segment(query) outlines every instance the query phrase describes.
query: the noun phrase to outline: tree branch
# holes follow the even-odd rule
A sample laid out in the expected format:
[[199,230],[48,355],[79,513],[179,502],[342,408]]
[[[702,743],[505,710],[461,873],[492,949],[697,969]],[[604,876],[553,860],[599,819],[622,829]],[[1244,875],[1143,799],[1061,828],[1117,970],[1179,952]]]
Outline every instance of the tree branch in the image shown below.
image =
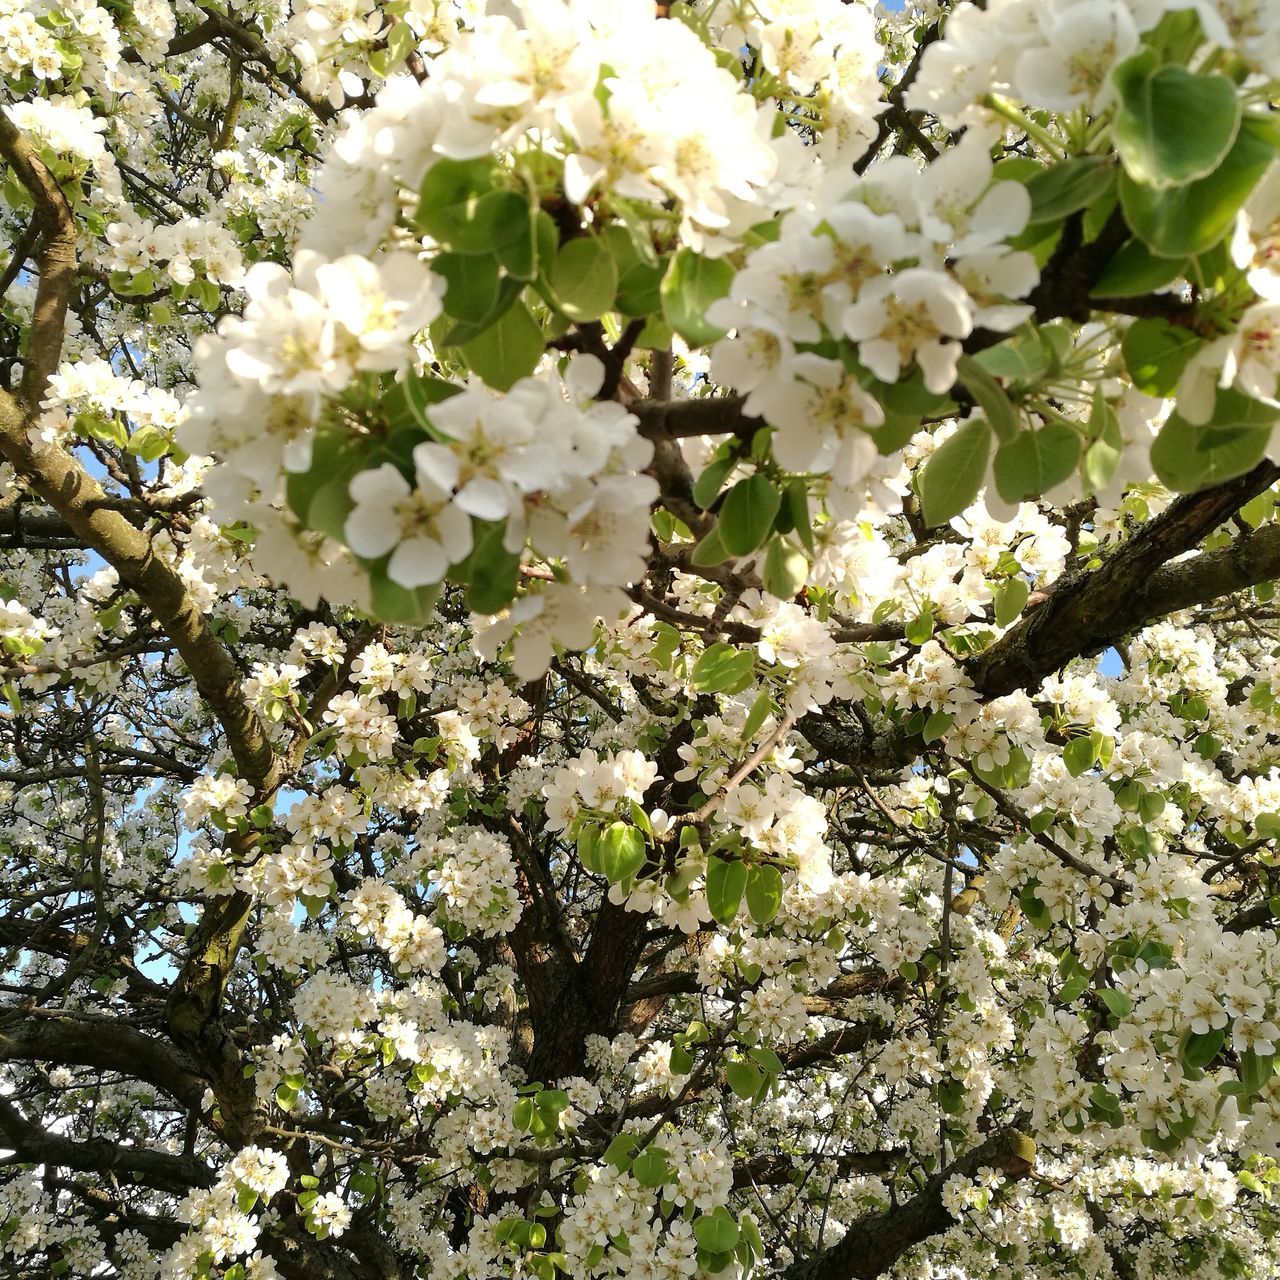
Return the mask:
[[16,1106],[0,1098],[0,1135],[24,1163],[37,1163],[113,1177],[183,1196],[194,1187],[207,1187],[215,1180],[209,1168],[197,1159],[124,1145],[106,1139],[72,1140],[26,1120]]
[[76,259],[76,233],[74,217],[66,196],[33,147],[1,110],[0,115],[0,155],[33,200],[41,233],[36,251],[39,277],[21,389],[22,398],[34,410],[39,404],[50,376],[57,368],[61,354],[67,309],[75,277]]
[[1166,567],[1167,562],[1191,549],[1237,510],[1280,478],[1280,468],[1269,461],[1224,484],[1176,499],[1168,510],[1119,547],[1094,571],[1060,577],[1043,604],[968,665],[974,688],[987,697],[997,697],[1021,689],[1030,689],[1074,658],[1096,654],[1156,618],[1276,576],[1277,536],[1275,530],[1237,539],[1239,546],[1186,564]]
[[856,1220],[839,1242],[815,1257],[800,1259],[778,1275],[778,1280],[872,1280],[886,1273],[907,1250],[952,1226],[955,1220],[944,1206],[941,1193],[947,1180],[956,1174],[971,1177],[984,1168],[998,1169],[1014,1182],[1026,1176],[1034,1165],[1035,1147],[1031,1139],[1014,1129],[1004,1129],[995,1134],[928,1181],[917,1195],[885,1214],[870,1215]]

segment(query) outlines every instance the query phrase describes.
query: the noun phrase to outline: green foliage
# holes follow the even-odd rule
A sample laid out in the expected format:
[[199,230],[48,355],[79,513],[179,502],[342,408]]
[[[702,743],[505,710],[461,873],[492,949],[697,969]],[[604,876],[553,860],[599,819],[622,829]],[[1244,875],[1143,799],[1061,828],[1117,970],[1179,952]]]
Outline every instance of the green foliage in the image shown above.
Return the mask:
[[933,452],[921,473],[918,481],[924,518],[931,527],[944,524],[961,513],[976,499],[986,473],[992,440],[992,429],[985,418],[973,417],[965,422]]

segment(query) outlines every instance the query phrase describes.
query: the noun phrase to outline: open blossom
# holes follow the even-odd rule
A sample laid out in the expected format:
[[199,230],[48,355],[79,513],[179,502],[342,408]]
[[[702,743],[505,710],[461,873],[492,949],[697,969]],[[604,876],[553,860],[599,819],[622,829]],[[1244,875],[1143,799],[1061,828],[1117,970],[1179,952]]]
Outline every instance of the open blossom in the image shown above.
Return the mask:
[[253,795],[252,784],[231,774],[219,774],[200,778],[187,790],[182,799],[183,814],[188,828],[194,830],[209,814],[218,813],[230,821],[246,816]]
[[923,372],[926,388],[940,394],[951,387],[961,350],[959,341],[973,330],[972,305],[963,288],[946,274],[921,268],[912,268],[892,277],[883,277],[870,283],[842,316],[843,333],[857,342],[860,359],[880,378],[894,383],[913,359]]
[[345,524],[346,539],[353,552],[372,559],[392,552],[386,571],[392,580],[410,588],[441,581],[450,565],[463,559],[472,549],[471,521],[447,490],[439,489],[431,478],[419,472],[414,488],[391,463],[385,463],[375,470],[362,472],[352,478],[348,489],[356,504]]

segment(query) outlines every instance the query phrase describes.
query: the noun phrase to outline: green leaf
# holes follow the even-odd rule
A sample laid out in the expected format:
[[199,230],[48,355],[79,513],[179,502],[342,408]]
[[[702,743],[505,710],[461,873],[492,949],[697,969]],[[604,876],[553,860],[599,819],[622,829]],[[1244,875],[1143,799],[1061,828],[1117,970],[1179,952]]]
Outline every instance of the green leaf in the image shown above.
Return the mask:
[[513,1113],[513,1124],[519,1131],[526,1131],[531,1128],[534,1116],[534,1104],[532,1098],[526,1097],[520,1099],[514,1104]]
[[628,1132],[623,1132],[615,1136],[604,1151],[602,1160],[620,1171],[625,1171],[632,1161],[632,1155],[639,1142],[637,1136]]
[[1115,171],[1107,161],[1098,156],[1082,156],[1065,160],[1028,178],[1025,184],[1032,201],[1032,208],[1029,226],[1056,222],[1100,199],[1114,181]]
[[1088,425],[1091,441],[1086,447],[1082,467],[1082,474],[1091,491],[1095,494],[1105,489],[1111,482],[1118,467],[1124,446],[1117,415],[1102,394],[1101,389],[1097,387]]
[[1019,904],[1028,921],[1037,928],[1048,931],[1052,926],[1052,916],[1047,907],[1035,891],[1039,886],[1038,881],[1032,880],[1025,885],[1019,894]]
[[543,353],[544,341],[542,332],[525,305],[514,305],[494,324],[479,336],[461,346],[460,351],[468,366],[490,386],[499,391],[507,391],[519,379],[532,373]]
[[745,864],[738,860],[727,861],[718,857],[711,857],[708,862],[706,877],[706,894],[709,908],[714,918],[723,925],[728,926],[732,924],[738,913],[746,886],[748,874]]
[[127,447],[129,451],[146,462],[154,462],[167,454],[172,446],[172,441],[166,433],[153,425],[146,425],[133,432],[128,438]]
[[1086,734],[1072,739],[1063,748],[1063,759],[1068,771],[1072,777],[1079,777],[1093,767],[1097,759],[1096,745],[1091,735]]
[[494,308],[498,299],[499,271],[497,260],[492,255],[447,253],[438,254],[431,264],[431,269],[447,281],[443,305],[446,314],[458,320],[477,322],[484,320]]
[[781,874],[776,867],[768,864],[755,864],[748,870],[745,893],[749,913],[757,924],[767,924],[775,918],[781,906],[783,883]]
[[672,1049],[669,1058],[670,1071],[673,1075],[686,1076],[692,1073],[694,1065],[693,1055],[687,1049],[675,1044]]
[[983,417],[971,417],[952,435],[937,448],[927,461],[918,481],[924,519],[929,526],[943,525],[962,512],[976,499],[985,477],[992,438],[991,426]]
[[805,549],[812,555],[815,550],[815,543],[810,516],[808,487],[802,478],[797,477],[786,484],[784,491],[784,500],[787,516]]
[[695,546],[690,558],[694,566],[711,566],[719,564],[730,557],[722,539],[719,525],[717,522]]
[[546,284],[549,296],[554,305],[572,321],[579,323],[595,320],[611,309],[618,286],[617,267],[613,256],[604,242],[593,236],[584,236],[569,241],[562,246],[547,269]]
[[1029,597],[1031,587],[1023,577],[1014,577],[1003,582],[994,593],[994,617],[997,627],[1007,627],[1020,615]]
[[925,644],[933,635],[934,627],[934,618],[931,610],[927,609],[923,613],[906,622],[904,629],[904,638],[911,644],[918,646]]
[[733,691],[749,682],[754,671],[756,654],[751,650],[740,650],[725,642],[717,642],[706,649],[696,660],[690,675],[690,683],[701,692],[713,693]]
[[1013,337],[980,352],[972,359],[995,376],[1017,382],[1030,383],[1038,381],[1047,371],[1048,364],[1044,347],[1034,326],[1027,325]]
[[614,822],[602,833],[597,852],[601,870],[611,883],[618,883],[632,877],[643,865],[647,856],[643,834],[635,827],[623,822]]
[[729,1219],[711,1215],[701,1215],[694,1220],[693,1229],[696,1241],[699,1247],[711,1253],[721,1254],[731,1252],[737,1245],[740,1233],[737,1225]]
[[1250,471],[1264,457],[1271,435],[1270,426],[1220,429],[1212,425],[1196,426],[1174,413],[1165,423],[1151,447],[1151,465],[1160,481],[1173,491],[1190,493],[1212,486]]
[[921,737],[926,744],[931,744],[945,736],[954,723],[954,715],[941,711],[935,711],[930,714],[921,732]]
[[1264,124],[1246,116],[1231,149],[1213,173],[1185,185],[1161,190],[1137,182],[1125,172],[1120,179],[1121,202],[1128,225],[1156,255],[1181,259],[1206,252],[1219,242],[1234,224],[1235,216],[1276,155],[1276,150]]
[[553,221],[547,213],[540,209],[530,209],[530,215],[525,226],[509,241],[495,247],[498,259],[509,276],[521,281],[530,281],[535,278],[540,260],[544,255],[540,250],[544,244],[548,253],[553,252],[557,239],[557,235]]
[[655,265],[642,262],[637,262],[623,271],[618,282],[616,306],[622,314],[629,317],[648,316],[662,308],[661,286],[668,265],[664,260]]
[[1266,1085],[1274,1072],[1275,1054],[1262,1054],[1250,1049],[1241,1054],[1239,1072],[1241,1082],[1249,1095],[1258,1094]]
[[1066,479],[1074,472],[1081,454],[1081,440],[1076,431],[1063,423],[1052,422],[1038,430],[1023,432],[1015,440],[1001,445],[994,456],[993,471],[997,491],[1007,502],[1018,502],[1041,495]]
[[762,726],[773,708],[772,700],[767,690],[762,690],[755,700],[744,723],[742,734],[743,743],[749,743]]
[[782,496],[780,491],[765,474],[758,472],[734,485],[725,496],[719,515],[718,526],[722,543],[730,555],[747,555],[759,548],[771,530],[781,505]]
[[692,490],[693,501],[702,509],[706,510],[713,504],[720,492],[725,480],[737,464],[738,459],[727,450],[725,456],[714,458],[703,470],[694,483]]
[[1188,361],[1203,344],[1203,339],[1194,331],[1159,318],[1144,318],[1136,321],[1129,327],[1122,338],[1121,351],[1131,378],[1138,389],[1149,395],[1163,397],[1173,393]]
[[650,1147],[639,1154],[632,1163],[630,1172],[640,1185],[651,1188],[659,1187],[674,1178],[674,1171],[666,1153],[658,1148]]
[[488,522],[473,520],[474,545],[470,555],[455,577],[467,583],[467,607],[475,613],[487,616],[497,613],[511,603],[516,594],[519,579],[520,555],[507,550],[504,544],[507,527],[506,521]]
[[1085,973],[1076,975],[1063,984],[1058,993],[1058,998],[1061,1003],[1068,1004],[1072,1003],[1080,997],[1089,985],[1089,975]]
[[965,1095],[965,1089],[962,1082],[952,1079],[948,1079],[939,1085],[939,1106],[944,1113],[951,1115],[959,1115],[964,1111]]
[[957,376],[984,412],[991,426],[1002,441],[1012,440],[1019,432],[1019,414],[1006,392],[987,367],[970,356],[962,355],[957,363]]
[[1112,73],[1120,95],[1112,129],[1113,142],[1130,178],[1157,188],[1183,185],[1213,172],[1232,146],[1240,127],[1241,103],[1235,85],[1223,75],[1192,73],[1180,65],[1155,66],[1155,53],[1149,48],[1119,64]]
[[519,238],[527,231],[530,213],[526,198],[517,192],[500,189],[504,174],[488,156],[471,160],[436,159],[423,179],[416,219],[419,228],[441,244],[457,252],[486,254]]
[[775,534],[769,542],[761,568],[761,577],[766,591],[779,599],[788,600],[796,596],[804,586],[808,576],[809,562],[799,548],[787,539]]
[[724,336],[725,331],[705,321],[705,312],[710,303],[728,294],[735,270],[727,260],[707,258],[688,248],[681,248],[673,257],[660,287],[660,293],[663,315],[668,325],[692,347],[706,345]]
[[1154,256],[1141,239],[1134,237],[1126,241],[1109,261],[1091,290],[1091,296],[1098,298],[1138,296],[1162,288],[1185,275],[1188,265],[1185,259]]
[[1113,1017],[1118,1020],[1124,1018],[1131,1012],[1133,1005],[1132,999],[1126,994],[1113,988],[1100,988],[1097,993],[1102,1000]]
[[441,592],[441,584],[437,583],[410,589],[387,578],[385,562],[380,562],[369,569],[371,615],[384,622],[414,624],[425,622],[434,615],[436,602]]
[[735,1095],[744,1100],[755,1098],[760,1092],[765,1082],[763,1074],[752,1062],[745,1060],[732,1060],[725,1066],[726,1079]]
[[1225,1042],[1225,1029],[1217,1029],[1201,1034],[1188,1031],[1184,1036],[1179,1049],[1179,1057],[1184,1067],[1189,1070],[1203,1070],[1213,1061]]

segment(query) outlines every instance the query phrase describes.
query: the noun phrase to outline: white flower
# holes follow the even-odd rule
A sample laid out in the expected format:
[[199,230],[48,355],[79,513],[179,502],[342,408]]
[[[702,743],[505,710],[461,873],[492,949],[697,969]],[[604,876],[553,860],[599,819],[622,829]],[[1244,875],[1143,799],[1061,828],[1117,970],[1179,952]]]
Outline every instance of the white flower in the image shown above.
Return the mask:
[[1025,50],[1018,59],[1013,79],[1017,93],[1028,103],[1058,111],[1068,111],[1085,104],[1104,106],[1114,94],[1109,79],[1112,68],[1138,47],[1138,33],[1127,5],[1119,0],[1088,0],[1072,5],[1045,5],[1040,15],[1044,43]]
[[394,465],[386,462],[376,469],[359,473],[350,482],[349,491],[356,504],[344,525],[348,545],[360,556],[373,559],[393,551],[386,572],[393,581],[410,588],[441,581],[450,565],[464,559],[472,547],[471,523],[465,512],[452,502],[451,495],[419,472],[417,489],[411,487]]
[[316,267],[315,276],[320,293],[336,320],[354,337],[360,351],[353,362],[358,369],[391,370],[401,367],[406,361],[410,339],[441,313],[441,279],[414,255],[398,251],[382,258],[376,263],[358,255],[349,255]]
[[956,364],[962,351],[958,341],[973,331],[972,304],[964,289],[948,274],[923,268],[911,268],[892,277],[882,277],[867,284],[857,302],[846,310],[841,322],[846,335],[858,343],[860,360],[877,376],[887,382],[897,382],[903,368],[914,358],[923,373],[926,387],[935,394],[945,393],[954,382]]

